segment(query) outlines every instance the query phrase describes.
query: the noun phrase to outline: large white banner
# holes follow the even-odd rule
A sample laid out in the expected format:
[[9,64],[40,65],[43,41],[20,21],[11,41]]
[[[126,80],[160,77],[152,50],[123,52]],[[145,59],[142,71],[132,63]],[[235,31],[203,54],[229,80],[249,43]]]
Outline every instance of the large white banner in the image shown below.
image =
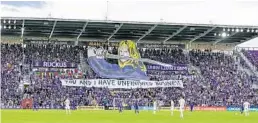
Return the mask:
[[135,88],[149,88],[166,87],[178,87],[183,88],[183,85],[182,80],[170,80],[158,81],[154,81],[138,80],[140,81],[134,80],[125,80],[107,79],[91,79],[87,80],[79,79],[75,79],[71,80],[67,79],[62,79],[61,81],[63,86],[75,86],[92,87],[98,87],[115,88],[124,88],[128,89]]

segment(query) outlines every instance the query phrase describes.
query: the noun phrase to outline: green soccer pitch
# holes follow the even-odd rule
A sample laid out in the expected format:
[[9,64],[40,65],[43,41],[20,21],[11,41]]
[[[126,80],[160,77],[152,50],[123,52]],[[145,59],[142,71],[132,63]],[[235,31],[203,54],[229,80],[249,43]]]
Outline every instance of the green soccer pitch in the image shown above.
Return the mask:
[[180,115],[178,111],[175,111],[173,116],[171,116],[169,111],[160,111],[155,114],[156,115],[152,114],[152,111],[140,111],[140,114],[137,115],[132,111],[127,110],[122,113],[120,113],[116,110],[99,111],[79,110],[72,111],[72,114],[68,115],[65,112],[65,110],[41,110],[37,111],[27,110],[1,110],[1,122],[4,123],[258,123],[258,112],[250,112],[250,115],[246,117],[246,116],[242,115],[238,112],[225,112],[217,111],[219,112],[205,111],[196,111],[192,112],[186,111],[184,113],[184,118],[182,119],[178,116]]

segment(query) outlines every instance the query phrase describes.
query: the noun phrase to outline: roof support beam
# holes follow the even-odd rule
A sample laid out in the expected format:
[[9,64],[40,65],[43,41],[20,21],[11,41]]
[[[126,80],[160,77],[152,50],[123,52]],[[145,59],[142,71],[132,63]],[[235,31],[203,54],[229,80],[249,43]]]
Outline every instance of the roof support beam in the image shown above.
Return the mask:
[[79,39],[82,34],[85,30],[88,24],[88,20],[84,25],[79,35],[77,36],[76,41],[77,43]]
[[235,32],[233,33],[232,34],[228,36],[223,38],[222,36],[222,38],[217,40],[213,42],[213,45],[215,45],[220,42],[223,41],[223,40],[233,36],[239,32]]
[[187,26],[186,25],[182,27],[174,33],[165,39],[163,42],[164,43],[172,38],[184,30]]
[[196,38],[191,39],[189,43],[191,43],[196,40],[206,35],[210,32],[216,28],[217,27],[212,27],[214,28],[209,29],[203,33],[198,36],[194,37]]
[[159,24],[156,24],[152,27],[143,35],[137,40],[137,43],[141,42],[139,41],[141,40],[153,31],[158,25]]
[[24,32],[25,28],[24,30],[25,22],[25,21],[24,19],[22,23],[21,34],[21,38],[23,41]]
[[49,39],[51,39],[53,33],[57,22],[57,20],[55,20],[54,25],[53,24],[52,30],[49,36]]
[[107,38],[108,43],[109,41],[119,30],[123,25],[123,23],[121,23],[119,27],[117,27],[115,31]]

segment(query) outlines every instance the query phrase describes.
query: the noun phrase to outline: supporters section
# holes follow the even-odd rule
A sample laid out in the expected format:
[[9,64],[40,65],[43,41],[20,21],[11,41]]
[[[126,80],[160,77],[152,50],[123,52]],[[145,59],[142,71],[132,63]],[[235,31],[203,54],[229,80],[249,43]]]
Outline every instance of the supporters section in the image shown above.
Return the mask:
[[[232,110],[236,107],[241,107],[244,101],[250,102],[252,106],[257,106],[258,101],[257,84],[257,50],[235,50],[233,46],[240,43],[257,36],[256,31],[246,31],[249,29],[254,30],[258,27],[217,25],[185,24],[170,24],[130,22],[120,22],[116,21],[112,22],[80,20],[47,19],[17,18],[1,18],[1,24],[7,27],[0,30],[6,43],[1,43],[1,103],[2,108],[17,108],[21,107],[30,108],[37,107],[51,109],[64,109],[64,99],[69,97],[71,101],[72,110],[80,107],[97,105],[100,106],[117,107],[123,104],[131,107],[137,102],[142,109],[152,106],[154,101],[158,101],[159,107],[169,107],[172,99],[177,107],[178,101],[182,96],[186,101],[186,105],[194,104],[197,110],[227,110]],[[112,80],[117,82],[121,82],[129,80],[133,82],[137,81],[141,82],[146,81],[149,85],[153,82],[172,82],[167,86],[155,86],[155,88],[148,86],[145,88],[138,87],[115,88],[88,86],[64,86],[63,80],[76,84],[78,80],[88,81],[101,79]],[[123,61],[122,59],[113,59],[97,54],[98,60],[105,61],[108,65],[95,65],[100,72],[98,73],[89,62],[89,48],[100,49],[107,54],[120,55],[123,50],[132,59]],[[228,47],[227,52],[219,50],[214,50],[221,45]],[[197,45],[204,46],[204,44],[211,46],[206,49],[197,49]],[[31,100],[32,104],[27,105],[21,102],[24,100]],[[147,62],[141,59],[147,59],[155,61],[155,64]],[[167,67],[157,64],[157,62],[172,65]],[[13,39],[18,36],[19,40],[7,42],[6,40]],[[125,40],[130,40],[132,45],[122,42]],[[222,33],[227,33],[225,38],[218,35]],[[4,23],[4,20],[11,20],[12,23]],[[173,81],[177,81],[178,86],[174,86]],[[113,69],[103,69],[104,66]],[[233,28],[240,31],[232,31]],[[120,46],[120,42],[126,44]],[[113,65],[120,66],[115,68]],[[16,25],[16,29],[12,28]],[[230,32],[226,30],[230,28]]]

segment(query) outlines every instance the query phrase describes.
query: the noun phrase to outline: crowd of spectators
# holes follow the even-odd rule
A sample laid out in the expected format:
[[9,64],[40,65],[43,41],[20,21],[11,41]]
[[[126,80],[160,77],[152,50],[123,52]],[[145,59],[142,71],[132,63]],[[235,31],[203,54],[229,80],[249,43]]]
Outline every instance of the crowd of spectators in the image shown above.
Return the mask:
[[[253,76],[247,75],[246,73],[237,69],[237,64],[235,64],[234,59],[231,55],[227,55],[223,53],[216,53],[209,51],[199,51],[195,50],[189,51],[189,54],[185,54],[182,49],[139,49],[142,57],[160,61],[172,64],[186,64],[191,63],[195,66],[200,68],[201,74],[192,74],[187,71],[163,71],[153,70],[147,71],[148,76],[150,76],[151,80],[159,80],[178,79],[183,81],[184,88],[163,88],[141,89],[123,89],[93,88],[62,86],[59,75],[51,78],[41,77],[32,75],[30,79],[30,86],[26,87],[26,91],[20,92],[18,88],[21,80],[22,79],[19,66],[23,59],[23,55],[25,55],[24,64],[31,64],[33,60],[48,61],[62,61],[73,62],[79,64],[80,62],[80,57],[79,53],[82,52],[85,58],[88,55],[85,47],[63,45],[45,44],[30,44],[23,46],[18,44],[14,45],[4,44],[1,47],[1,86],[1,93],[2,97],[1,100],[3,105],[19,105],[25,93],[38,102],[40,106],[46,106],[52,108],[62,108],[65,97],[70,97],[72,107],[98,104],[99,105],[103,105],[103,100],[107,100],[108,105],[112,106],[115,100],[123,100],[129,107],[137,98],[141,106],[147,106],[154,100],[160,100],[161,104],[170,105],[169,101],[173,99],[177,105],[177,100],[181,97],[185,97],[187,104],[194,101],[195,105],[210,106],[222,106],[235,105],[239,106],[244,101],[248,101],[253,105],[258,105],[257,91],[251,88],[252,83],[258,79]],[[87,73],[83,78],[92,79],[100,78],[96,74],[88,75]],[[118,51],[114,48],[108,52],[115,53]],[[109,62],[115,62],[113,59]]]
[[145,58],[149,58],[153,60],[160,61],[165,62],[163,63],[178,64],[188,64],[188,60],[184,53],[182,49],[170,49],[164,48],[160,49],[156,49],[152,48],[154,49],[140,49],[139,51],[142,57]]
[[30,64],[34,61],[49,61],[53,62],[54,61],[58,62],[62,61],[63,62],[80,63],[79,51],[80,49],[78,46],[62,44],[27,44],[23,46],[24,48],[25,59],[25,63]]
[[252,85],[256,80],[255,76],[250,76],[246,73],[238,70],[238,64],[234,61],[234,57],[231,57],[233,56],[218,52],[213,52],[208,50],[204,51],[196,50],[192,50],[189,54],[193,65],[198,66],[200,69],[204,79],[204,81],[208,83],[208,87],[205,89],[205,93],[209,93],[205,96],[209,101],[210,99],[209,103],[212,105],[239,105],[244,101],[249,101],[249,102],[257,104],[257,95],[255,98],[255,94],[257,94],[253,88],[252,90]]
[[20,105],[20,100],[21,100],[23,95],[22,94],[19,88],[20,82],[21,78],[22,80],[21,71],[21,67],[20,67],[23,57],[22,50],[22,45],[15,45],[5,44],[1,44],[1,102],[5,104],[6,105]]

